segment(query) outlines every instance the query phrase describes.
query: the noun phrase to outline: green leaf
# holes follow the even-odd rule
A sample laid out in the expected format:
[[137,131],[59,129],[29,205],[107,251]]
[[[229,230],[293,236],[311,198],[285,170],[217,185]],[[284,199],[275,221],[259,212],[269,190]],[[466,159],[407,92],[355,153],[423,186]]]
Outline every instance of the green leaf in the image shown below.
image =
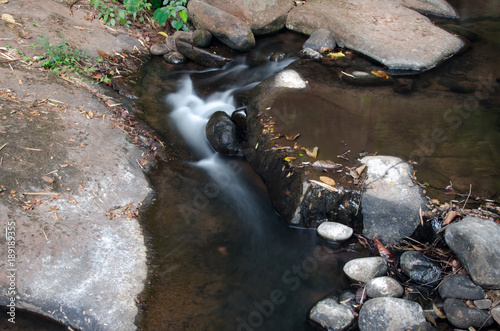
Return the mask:
[[180,30],[182,28],[183,24],[183,22],[181,21],[174,20],[173,22],[172,20],[172,25],[176,30]]
[[182,20],[184,23],[187,22],[188,16],[187,12],[184,10],[183,10],[179,12],[179,15]]

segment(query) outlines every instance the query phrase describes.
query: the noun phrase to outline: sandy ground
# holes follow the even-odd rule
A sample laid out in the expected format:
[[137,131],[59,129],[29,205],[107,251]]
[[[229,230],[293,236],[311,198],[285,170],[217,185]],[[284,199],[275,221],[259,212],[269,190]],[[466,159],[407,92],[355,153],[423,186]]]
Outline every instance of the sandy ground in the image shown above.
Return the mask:
[[[147,273],[146,252],[142,230],[137,220],[137,209],[152,192],[140,164],[145,154],[145,149],[131,143],[134,138],[127,134],[124,125],[113,113],[113,108],[122,106],[120,96],[109,90],[77,80],[59,77],[50,72],[39,69],[27,60],[6,61],[4,56],[0,61],[0,222],[6,234],[0,237],[0,305],[8,305],[13,301],[17,307],[26,308],[46,315],[79,329],[120,330],[136,329],[134,321],[138,311],[136,298],[143,289]],[[99,21],[90,19],[91,15],[84,5],[87,1],[78,1],[70,10],[68,6],[51,0],[11,0],[6,4],[0,4],[0,12],[12,15],[16,23],[0,20],[0,47],[9,47],[20,50],[29,57],[39,54],[40,49],[32,46],[42,34],[55,43],[63,35],[70,44],[86,50],[91,58],[96,58],[98,50],[109,54],[124,49],[131,50],[141,47],[140,36],[129,31],[105,27]],[[3,324],[10,316],[1,316]]]

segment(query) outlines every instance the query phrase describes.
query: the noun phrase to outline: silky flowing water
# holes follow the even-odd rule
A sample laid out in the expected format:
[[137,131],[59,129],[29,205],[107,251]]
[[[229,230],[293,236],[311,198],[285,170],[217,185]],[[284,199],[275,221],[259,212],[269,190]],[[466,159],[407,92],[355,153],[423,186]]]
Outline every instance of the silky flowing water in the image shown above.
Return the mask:
[[[289,228],[273,210],[262,182],[243,159],[223,157],[214,153],[206,141],[204,127],[213,112],[220,110],[230,113],[245,102],[248,91],[260,81],[289,64],[305,39],[291,32],[258,40],[258,51],[267,56],[276,50],[289,54],[289,59],[279,63],[269,63],[259,66],[248,65],[259,54],[253,51],[249,59],[242,56],[233,64],[220,70],[209,70],[187,66],[175,68],[156,59],[146,65],[136,86],[143,118],[158,131],[167,145],[168,159],[152,176],[159,195],[142,217],[152,250],[151,273],[145,295],[148,311],[143,313],[139,325],[144,330],[305,330],[314,329],[307,321],[308,310],[321,298],[346,289],[355,291],[343,274],[342,267],[349,259],[367,255],[358,245],[351,245],[349,250],[333,253],[337,248],[319,240],[313,230]],[[485,2],[481,11],[469,1],[454,3],[462,15],[459,25],[477,32],[482,37],[470,49],[429,72],[414,76],[415,91],[407,95],[395,94],[390,87],[341,87],[335,102],[327,98],[330,86],[318,87],[308,94],[289,94],[275,101],[274,107],[284,108],[292,115],[287,123],[289,130],[303,133],[302,146],[319,146],[321,159],[337,160],[337,155],[349,150],[351,159],[362,151],[417,159],[416,171],[420,181],[429,183],[428,194],[441,199],[459,198],[444,194],[444,187],[452,183],[457,191],[466,194],[470,184],[476,194],[496,199],[500,188],[498,165],[500,160],[499,92],[492,88],[495,78],[491,73],[498,73],[499,29],[498,18],[491,16],[492,9],[499,9],[493,2]],[[462,94],[449,91],[448,84],[463,77],[475,81],[490,81],[486,95]],[[432,137],[435,130],[443,130],[446,139]]]

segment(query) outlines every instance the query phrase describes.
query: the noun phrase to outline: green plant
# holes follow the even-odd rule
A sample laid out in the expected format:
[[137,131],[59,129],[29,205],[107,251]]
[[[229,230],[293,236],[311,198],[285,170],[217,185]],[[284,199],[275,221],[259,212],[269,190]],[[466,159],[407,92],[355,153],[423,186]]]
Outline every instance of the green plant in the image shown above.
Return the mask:
[[146,1],[148,0],[124,0],[123,3],[125,9],[118,9],[118,5],[115,4],[116,0],[90,0],[90,4],[98,11],[97,18],[101,20],[101,17],[106,25],[114,26],[119,23],[126,27],[130,27],[131,21],[127,19],[131,15],[135,21],[136,20],[143,22],[144,18],[140,14],[145,11],[151,9],[151,4]]
[[82,69],[86,71],[92,71],[92,69],[87,68],[86,64],[88,61],[88,56],[85,51],[71,48],[68,42],[62,36],[59,42],[55,44],[51,44],[47,37],[41,35],[38,42],[32,45],[33,47],[40,46],[43,48],[43,52],[45,59],[42,65],[43,68],[48,69],[56,73],[63,69],[67,69],[79,73]]
[[177,30],[181,29],[185,31],[189,30],[186,24],[188,16],[186,7],[188,0],[163,0],[163,7],[158,8],[154,13],[153,20],[158,22],[160,28],[171,16],[173,19],[171,23],[173,28]]

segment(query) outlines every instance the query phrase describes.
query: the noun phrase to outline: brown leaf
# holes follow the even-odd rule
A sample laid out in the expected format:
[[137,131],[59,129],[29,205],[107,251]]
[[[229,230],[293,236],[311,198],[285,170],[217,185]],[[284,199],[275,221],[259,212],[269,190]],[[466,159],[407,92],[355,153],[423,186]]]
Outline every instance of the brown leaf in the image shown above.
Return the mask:
[[441,312],[433,302],[433,309],[437,316],[441,319],[446,319],[446,316]]
[[436,327],[437,327],[437,324],[434,318],[431,313],[430,313],[426,311],[424,311],[424,315],[427,320]]
[[313,158],[316,158],[317,156],[318,151],[318,147],[314,147],[312,151],[311,150],[306,148],[305,150],[307,155]]
[[336,184],[335,182],[336,181],[331,178],[326,176],[320,176],[320,181],[322,181],[322,182],[332,186]]
[[294,141],[296,139],[300,136],[300,133],[299,133],[295,135],[287,134],[286,133],[285,138],[290,141]]
[[104,52],[97,50],[99,51],[97,51],[100,56],[107,59],[111,56],[110,55]]
[[390,261],[394,261],[396,257],[393,253],[388,250],[375,236],[373,239],[375,247],[376,247],[380,255]]
[[461,213],[457,211],[453,210],[448,212],[444,220],[442,225],[444,226],[450,224],[457,216],[461,216]]
[[13,16],[9,14],[5,13],[1,15],[1,20],[3,20],[9,23],[16,24],[16,22]]

